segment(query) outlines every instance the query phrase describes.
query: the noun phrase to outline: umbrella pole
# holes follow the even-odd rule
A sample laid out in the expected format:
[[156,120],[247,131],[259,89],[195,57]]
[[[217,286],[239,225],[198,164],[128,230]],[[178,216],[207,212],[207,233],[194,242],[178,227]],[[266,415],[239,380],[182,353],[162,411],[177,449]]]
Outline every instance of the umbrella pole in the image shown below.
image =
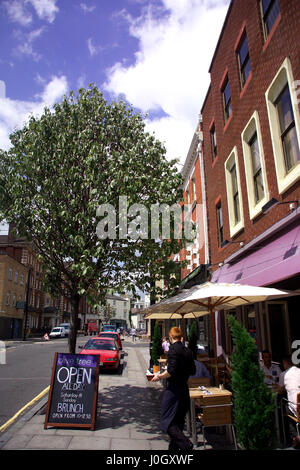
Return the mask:
[[185,329],[184,331],[185,323],[184,317],[182,314],[181,321],[181,329],[183,338],[185,341]]
[[214,358],[216,365],[216,377],[215,375],[216,382],[217,387],[219,384],[218,364],[217,361],[217,347],[216,334],[215,321],[214,312],[211,308],[210,311],[211,325],[212,337],[214,353]]

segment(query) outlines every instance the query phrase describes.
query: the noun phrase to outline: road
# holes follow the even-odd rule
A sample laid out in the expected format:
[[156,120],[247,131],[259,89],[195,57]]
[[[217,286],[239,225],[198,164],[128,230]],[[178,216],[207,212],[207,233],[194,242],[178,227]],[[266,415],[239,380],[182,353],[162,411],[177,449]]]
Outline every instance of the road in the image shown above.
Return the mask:
[[[27,342],[15,342],[8,345],[6,349],[6,364],[0,364],[0,426],[10,419],[13,415],[34,398],[50,384],[53,361],[55,352],[68,352],[68,342],[67,338],[52,340],[48,342],[37,342],[33,343]],[[77,337],[77,346],[82,345],[87,341],[88,337]],[[77,348],[77,353],[81,350]]]

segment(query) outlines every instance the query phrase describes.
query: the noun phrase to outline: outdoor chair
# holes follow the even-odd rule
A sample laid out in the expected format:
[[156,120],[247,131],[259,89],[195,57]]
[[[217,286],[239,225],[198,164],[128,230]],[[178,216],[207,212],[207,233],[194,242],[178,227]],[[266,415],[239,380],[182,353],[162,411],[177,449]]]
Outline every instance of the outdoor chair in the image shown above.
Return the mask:
[[218,404],[218,403],[207,405],[201,405],[201,409],[200,413],[197,413],[197,417],[201,424],[202,425],[203,441],[204,448],[206,448],[205,428],[210,427],[219,427],[223,426],[230,427],[236,451],[237,449],[237,444],[234,427],[232,421],[232,402],[230,401],[227,403]]
[[[286,417],[293,422],[296,426],[297,433],[300,439],[300,391],[297,395],[297,397],[296,404],[289,401],[285,398],[282,398],[282,406],[291,404],[296,405],[296,416],[292,414],[291,409],[290,411],[287,406],[285,414],[283,410],[282,411],[282,415]],[[284,426],[283,425],[284,437],[284,442],[286,445],[286,438]]]

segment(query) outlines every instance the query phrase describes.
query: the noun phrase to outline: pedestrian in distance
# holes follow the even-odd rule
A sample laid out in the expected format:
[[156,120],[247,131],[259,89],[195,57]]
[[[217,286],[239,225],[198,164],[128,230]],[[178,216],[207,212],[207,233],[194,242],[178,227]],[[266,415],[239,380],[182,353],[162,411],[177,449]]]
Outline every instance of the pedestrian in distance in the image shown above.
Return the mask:
[[132,339],[133,342],[137,341],[136,340],[136,330],[134,327],[131,331]]
[[196,373],[196,369],[192,353],[189,349],[185,347],[181,340],[182,336],[181,330],[177,327],[172,327],[169,333],[170,345],[168,353],[168,363],[167,370],[161,374],[157,374],[153,377],[152,382],[160,380],[167,379],[167,386],[162,399],[160,427],[163,432],[168,434],[170,438],[169,451],[179,450],[186,451],[191,451],[193,447],[192,442],[185,436],[183,432],[186,414],[189,409],[190,403],[188,384],[188,378]]
[[170,345],[169,341],[167,337],[165,337],[163,343],[162,341],[162,346],[164,353],[167,353],[169,349]]

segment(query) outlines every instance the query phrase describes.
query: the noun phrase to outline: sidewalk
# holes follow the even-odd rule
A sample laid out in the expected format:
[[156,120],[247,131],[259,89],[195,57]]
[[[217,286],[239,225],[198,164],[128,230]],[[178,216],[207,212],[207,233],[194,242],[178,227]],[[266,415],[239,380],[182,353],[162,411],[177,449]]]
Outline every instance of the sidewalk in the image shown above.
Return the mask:
[[[71,428],[52,428],[44,429],[44,423],[48,394],[37,405],[0,436],[0,449],[5,450],[127,450],[168,450],[169,437],[159,431],[160,406],[163,388],[161,383],[149,383],[144,375],[149,365],[149,343],[138,341],[134,343],[127,339],[124,343],[124,351],[128,353],[124,358],[124,366],[122,375],[116,375],[106,372],[99,376],[99,394],[97,420],[95,431]],[[216,444],[213,448],[223,448],[219,445],[226,440],[225,435],[217,436]],[[202,450],[204,446],[200,445],[194,450]],[[202,436],[198,434],[198,440],[202,442]],[[212,448],[208,444],[207,449]]]

